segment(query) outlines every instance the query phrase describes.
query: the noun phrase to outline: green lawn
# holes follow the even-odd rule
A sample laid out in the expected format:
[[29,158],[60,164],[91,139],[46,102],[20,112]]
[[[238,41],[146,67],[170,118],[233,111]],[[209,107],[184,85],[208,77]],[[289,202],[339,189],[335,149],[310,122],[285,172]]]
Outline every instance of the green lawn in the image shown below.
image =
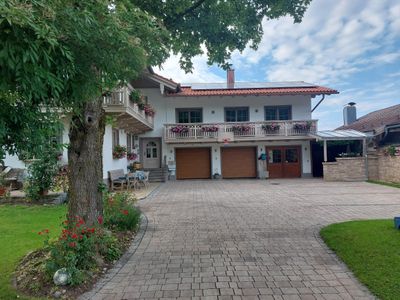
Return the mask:
[[[17,294],[13,289],[11,285],[11,276],[18,262],[26,253],[43,245],[43,237],[38,235],[38,232],[44,229],[49,229],[52,236],[58,235],[60,231],[62,221],[65,217],[66,211],[66,206],[22,206],[0,205],[0,299],[16,299]],[[18,299],[26,299],[22,297]]]
[[371,292],[383,300],[395,299],[398,300],[400,293],[400,231],[394,228],[393,220],[369,220],[367,221],[355,221],[329,225],[321,230],[321,235],[327,244],[347,265],[361,282],[369,288]]
[[400,188],[400,183],[388,182],[373,180],[368,180],[369,183],[380,184],[380,185],[384,185],[392,187]]

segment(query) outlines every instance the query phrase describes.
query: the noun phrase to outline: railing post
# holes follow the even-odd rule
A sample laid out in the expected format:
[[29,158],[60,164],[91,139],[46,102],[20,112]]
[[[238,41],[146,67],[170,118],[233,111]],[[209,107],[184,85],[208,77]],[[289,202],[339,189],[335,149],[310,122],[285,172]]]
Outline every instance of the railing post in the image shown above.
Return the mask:
[[194,139],[197,139],[197,127],[199,126],[195,125],[194,126]]
[[288,122],[283,123],[285,124],[285,136],[288,136],[288,124],[289,126]]

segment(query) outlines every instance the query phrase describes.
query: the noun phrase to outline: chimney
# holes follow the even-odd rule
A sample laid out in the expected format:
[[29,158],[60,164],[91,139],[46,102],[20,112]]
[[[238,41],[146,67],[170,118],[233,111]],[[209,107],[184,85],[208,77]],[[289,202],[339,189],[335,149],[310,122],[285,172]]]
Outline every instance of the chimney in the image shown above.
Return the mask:
[[344,125],[349,125],[356,121],[357,119],[356,107],[354,102],[350,102],[344,107],[343,112]]
[[234,69],[228,69],[227,72],[227,88],[229,89],[233,89],[235,84],[235,73]]

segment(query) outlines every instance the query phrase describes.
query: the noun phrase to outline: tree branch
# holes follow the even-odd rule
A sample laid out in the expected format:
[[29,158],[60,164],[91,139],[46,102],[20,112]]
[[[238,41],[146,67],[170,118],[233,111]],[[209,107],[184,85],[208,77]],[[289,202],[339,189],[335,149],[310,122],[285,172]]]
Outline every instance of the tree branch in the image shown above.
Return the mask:
[[185,16],[186,15],[191,13],[204,3],[207,0],[198,0],[198,1],[193,4],[193,5],[189,7],[184,11],[178,14],[173,17],[172,16],[172,20],[176,20]]

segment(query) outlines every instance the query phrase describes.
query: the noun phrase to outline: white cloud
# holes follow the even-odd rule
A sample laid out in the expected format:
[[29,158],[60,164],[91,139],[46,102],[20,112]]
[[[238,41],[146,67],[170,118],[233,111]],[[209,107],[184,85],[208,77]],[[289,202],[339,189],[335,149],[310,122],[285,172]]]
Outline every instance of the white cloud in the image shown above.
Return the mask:
[[[258,65],[265,73],[265,79],[271,81],[294,80],[302,80],[325,84],[334,84],[343,80],[358,72],[371,67],[371,61],[376,65],[392,63],[400,59],[400,55],[392,50],[395,35],[399,34],[400,24],[400,5],[393,6],[394,2],[390,0],[373,1],[355,0],[351,1],[323,0],[313,0],[305,15],[302,23],[294,24],[288,16],[277,20],[263,20],[264,35],[257,52],[247,48],[242,55],[235,53],[233,62],[240,61],[239,65]],[[366,54],[369,58],[365,59]]]
[[172,55],[163,65],[161,69],[155,68],[156,72],[168,78],[170,78],[177,82],[182,83],[212,82],[223,82],[226,80],[213,73],[212,72],[207,64],[207,59],[206,55],[197,56],[193,60],[193,64],[194,68],[192,73],[185,73],[179,66],[179,56]]

